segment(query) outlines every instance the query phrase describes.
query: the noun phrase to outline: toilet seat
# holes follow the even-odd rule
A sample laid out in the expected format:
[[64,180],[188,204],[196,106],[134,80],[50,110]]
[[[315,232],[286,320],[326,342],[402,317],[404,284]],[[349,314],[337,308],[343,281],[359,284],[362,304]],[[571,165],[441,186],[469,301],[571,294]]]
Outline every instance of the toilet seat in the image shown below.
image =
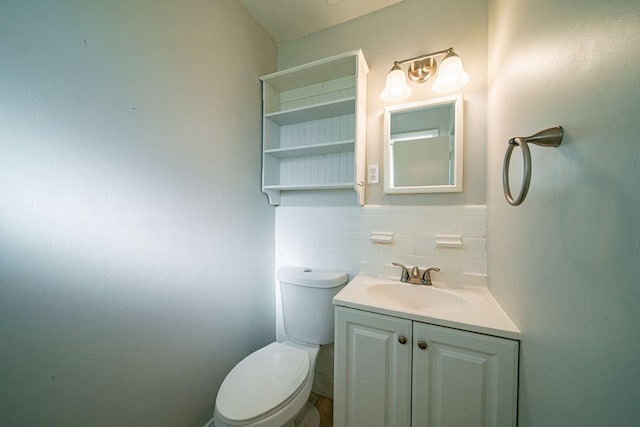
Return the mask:
[[[311,370],[314,360],[310,360],[310,354],[308,350],[297,345],[274,342],[252,353],[235,366],[225,379],[220,388],[216,402],[216,413],[227,425],[245,425],[255,423],[276,413],[296,398],[312,379]],[[304,396],[305,401],[309,396]]]

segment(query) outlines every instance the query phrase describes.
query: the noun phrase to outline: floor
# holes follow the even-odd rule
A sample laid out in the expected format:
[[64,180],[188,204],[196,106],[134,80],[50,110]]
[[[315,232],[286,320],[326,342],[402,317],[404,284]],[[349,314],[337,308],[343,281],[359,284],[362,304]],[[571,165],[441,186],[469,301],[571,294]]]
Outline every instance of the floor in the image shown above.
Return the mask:
[[330,399],[312,392],[309,399],[309,401],[317,408],[320,415],[320,427],[333,427],[333,401]]

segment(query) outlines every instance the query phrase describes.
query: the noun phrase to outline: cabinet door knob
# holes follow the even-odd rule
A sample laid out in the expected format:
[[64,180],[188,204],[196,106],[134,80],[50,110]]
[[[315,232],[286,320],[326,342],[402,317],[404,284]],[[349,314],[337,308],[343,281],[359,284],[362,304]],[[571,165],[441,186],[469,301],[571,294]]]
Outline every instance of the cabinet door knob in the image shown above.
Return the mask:
[[404,344],[403,345],[407,343],[407,338],[403,336],[399,336],[398,340],[400,344]]
[[420,349],[425,350],[427,347],[427,343],[424,341],[419,341],[418,344],[417,344]]

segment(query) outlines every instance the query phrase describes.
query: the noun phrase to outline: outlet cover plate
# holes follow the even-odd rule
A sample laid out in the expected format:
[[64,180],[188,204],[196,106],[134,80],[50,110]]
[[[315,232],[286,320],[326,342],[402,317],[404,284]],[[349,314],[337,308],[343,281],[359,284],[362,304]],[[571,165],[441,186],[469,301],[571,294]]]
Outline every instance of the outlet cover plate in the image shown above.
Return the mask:
[[379,164],[369,164],[367,168],[367,183],[370,184],[378,184],[379,182]]

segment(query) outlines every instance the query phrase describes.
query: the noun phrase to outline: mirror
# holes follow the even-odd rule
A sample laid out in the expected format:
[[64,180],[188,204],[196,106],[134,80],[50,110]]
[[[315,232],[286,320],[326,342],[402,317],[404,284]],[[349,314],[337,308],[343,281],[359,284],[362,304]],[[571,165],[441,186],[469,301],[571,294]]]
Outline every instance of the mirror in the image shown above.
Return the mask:
[[458,95],[420,102],[389,107],[385,108],[384,120],[385,124],[385,193],[429,193],[462,192],[462,158],[463,150],[462,127],[462,96]]

